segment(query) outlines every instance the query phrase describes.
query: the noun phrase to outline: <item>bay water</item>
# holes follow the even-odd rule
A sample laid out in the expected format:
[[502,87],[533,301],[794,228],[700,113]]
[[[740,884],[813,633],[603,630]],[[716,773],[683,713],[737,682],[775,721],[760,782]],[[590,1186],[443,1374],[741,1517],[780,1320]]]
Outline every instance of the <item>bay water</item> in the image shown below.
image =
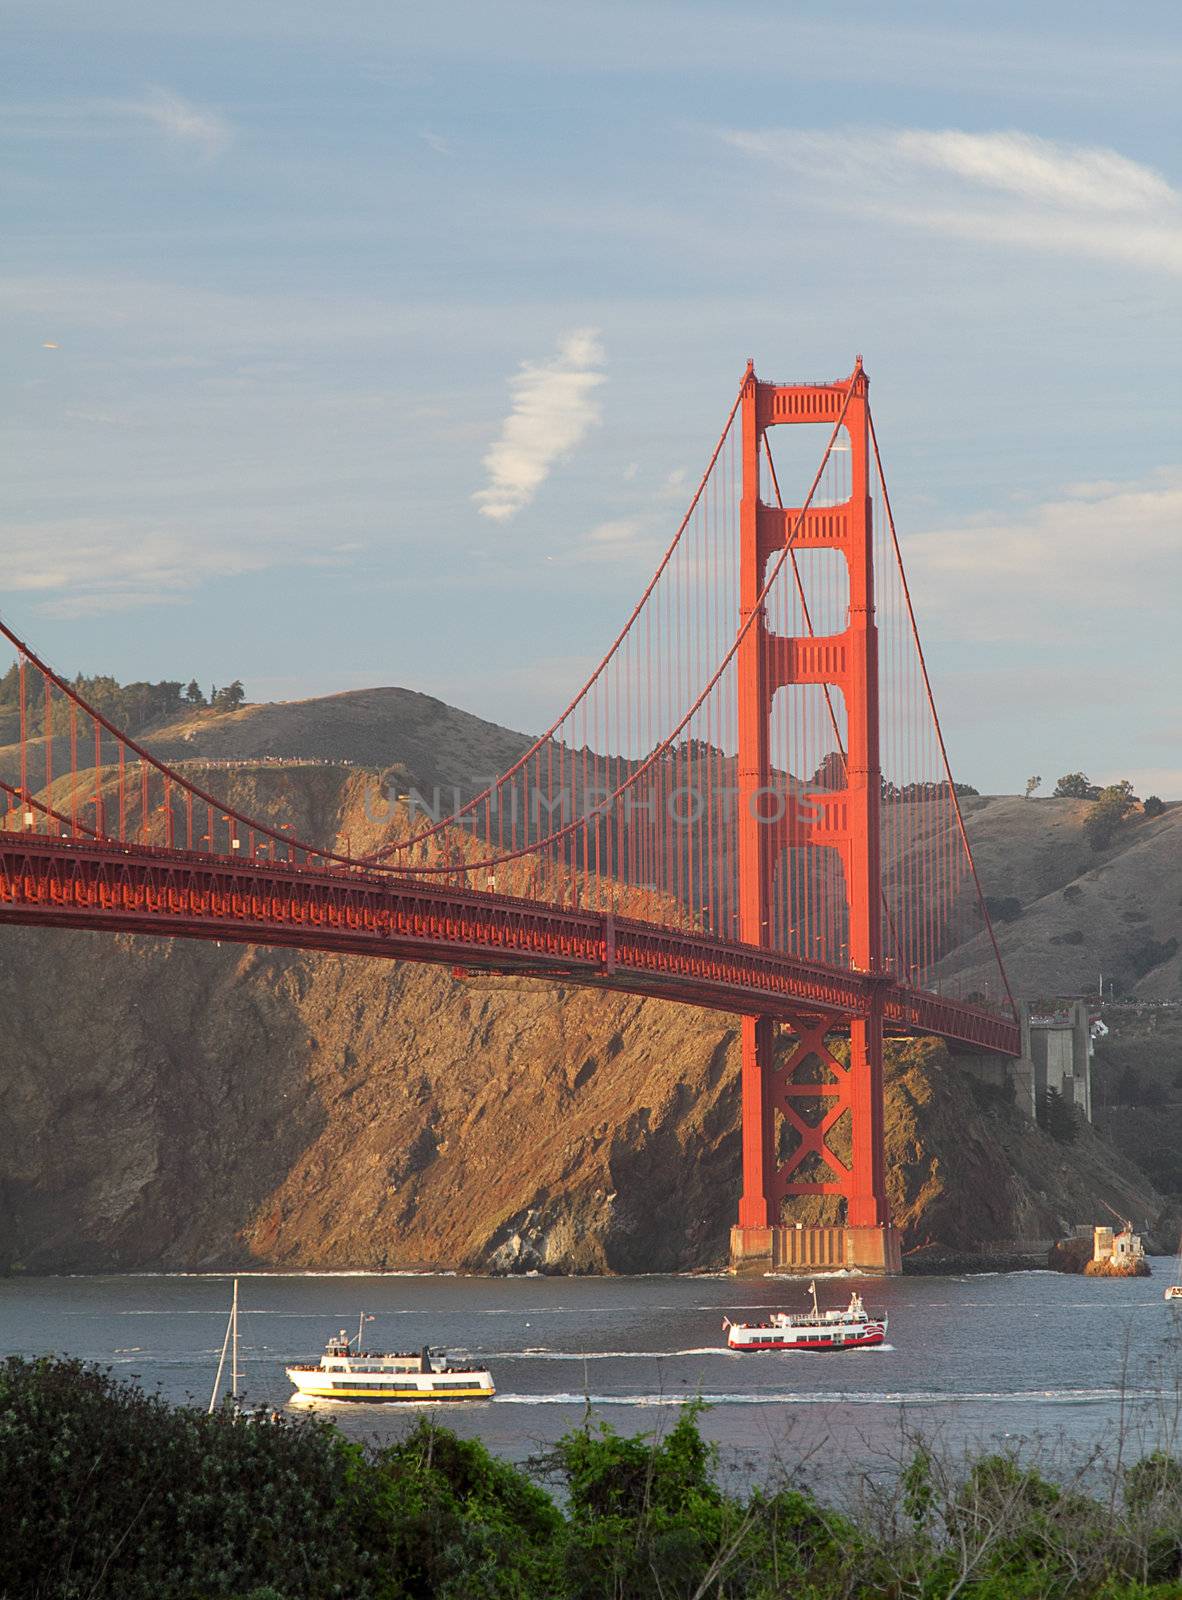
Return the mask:
[[[625,1433],[667,1431],[678,1405],[697,1397],[706,1404],[701,1431],[718,1445],[724,1474],[750,1483],[797,1473],[819,1484],[890,1470],[915,1432],[956,1453],[1007,1444],[1053,1451],[1114,1450],[1123,1432],[1126,1455],[1172,1440],[1180,1409],[1182,1304],[1162,1301],[1173,1263],[1160,1260],[1151,1279],[1092,1279],[1041,1272],[865,1280],[838,1275],[816,1280],[822,1305],[844,1305],[854,1287],[890,1316],[888,1343],[879,1349],[739,1355],[726,1351],[722,1318],[758,1321],[771,1309],[804,1310],[808,1284],[798,1279],[691,1275],[589,1278],[254,1273],[240,1275],[241,1395],[243,1402],[303,1414],[312,1402],[293,1400],[285,1364],[318,1359],[327,1337],[341,1329],[355,1335],[362,1312],[370,1349],[416,1351],[426,1344],[491,1369],[499,1394],[490,1402],[410,1407],[346,1402],[313,1403],[352,1437],[380,1442],[396,1437],[423,1411],[517,1463],[536,1456],[588,1415]],[[134,1274],[0,1279],[0,1354],[77,1356],[177,1403],[208,1404],[230,1303],[230,1276]]]

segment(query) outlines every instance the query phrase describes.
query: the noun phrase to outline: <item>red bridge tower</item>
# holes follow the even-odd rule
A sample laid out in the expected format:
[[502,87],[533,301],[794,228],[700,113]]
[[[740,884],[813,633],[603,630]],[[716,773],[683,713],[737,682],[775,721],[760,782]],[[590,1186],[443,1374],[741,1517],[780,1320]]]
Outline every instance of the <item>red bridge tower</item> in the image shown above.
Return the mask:
[[[847,895],[849,964],[862,973],[889,981],[883,969],[878,678],[868,426],[868,382],[859,359],[851,379],[829,385],[776,385],[759,382],[750,364],[742,394],[741,625],[758,610],[738,649],[738,737],[740,930],[743,941],[764,947],[772,943],[773,884],[789,847],[825,847],[839,852]],[[865,1015],[851,1022],[848,1066],[825,1043],[839,1021],[822,1013],[802,1012],[791,1024],[794,1046],[786,1060],[777,1063],[776,1024],[771,1017],[744,1017],[742,1027],[743,1193],[731,1242],[735,1266],[809,1269],[846,1266],[882,1273],[901,1270],[898,1237],[890,1223],[884,1182],[881,999],[874,997]],[[798,685],[827,685],[841,692],[847,710],[846,786],[807,808],[775,801],[768,726],[775,693]],[[767,506],[759,497],[760,464],[766,430],[778,425],[839,423],[843,412],[851,462],[851,493],[847,502],[805,510]],[[791,540],[793,551],[828,549],[840,552],[848,569],[849,611],[845,631],[829,636],[786,637],[770,632],[761,599],[770,560]],[[839,1196],[843,1221],[831,1226],[798,1226],[783,1207],[797,1196]],[[831,1148],[827,1137],[848,1109],[852,1146],[849,1162]]]

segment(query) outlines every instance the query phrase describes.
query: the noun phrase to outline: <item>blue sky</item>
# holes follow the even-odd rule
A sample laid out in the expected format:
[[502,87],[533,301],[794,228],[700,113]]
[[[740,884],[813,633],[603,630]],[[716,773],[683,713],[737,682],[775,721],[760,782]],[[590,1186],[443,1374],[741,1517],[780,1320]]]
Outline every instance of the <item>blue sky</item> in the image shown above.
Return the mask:
[[792,3],[469,4],[88,2],[7,6],[1,313],[5,496],[0,516],[0,607],[60,669],[245,681],[253,697],[286,698],[382,683],[415,687],[530,731],[576,688],[634,601],[710,450],[747,358],[780,380],[840,377],[862,351],[917,605],[958,775],[994,791],[1077,767],[1182,797],[1179,628],[1182,497],[1177,340],[1182,241],[1181,30],[1174,5],[847,5],[833,15]]

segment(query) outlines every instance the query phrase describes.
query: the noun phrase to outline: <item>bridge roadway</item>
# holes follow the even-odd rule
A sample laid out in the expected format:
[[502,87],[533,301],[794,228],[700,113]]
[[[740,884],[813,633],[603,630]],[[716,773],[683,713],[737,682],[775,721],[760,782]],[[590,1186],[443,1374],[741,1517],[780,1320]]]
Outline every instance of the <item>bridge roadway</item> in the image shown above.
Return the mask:
[[833,1026],[870,1012],[877,992],[888,1032],[935,1034],[981,1051],[1016,1056],[1021,1052],[1017,1025],[987,1010],[898,984],[893,979],[829,966],[687,930],[355,868],[234,859],[157,847],[0,832],[0,923],[111,931],[301,948],[537,976],[729,1012],[771,1016],[789,1022],[829,1017]]

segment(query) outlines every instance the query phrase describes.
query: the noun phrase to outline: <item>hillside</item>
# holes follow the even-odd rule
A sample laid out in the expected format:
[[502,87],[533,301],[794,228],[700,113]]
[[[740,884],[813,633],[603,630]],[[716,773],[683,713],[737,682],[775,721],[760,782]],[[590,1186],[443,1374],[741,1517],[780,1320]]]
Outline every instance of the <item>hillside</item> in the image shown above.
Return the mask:
[[[1014,991],[1028,996],[1096,992],[1101,972],[1120,994],[1159,998],[1182,997],[1182,805],[1171,805],[1157,818],[1129,817],[1107,849],[1095,852],[1082,833],[1089,802],[1066,799],[1025,800],[1015,797],[970,798],[961,803],[981,879],[991,899],[1017,899],[1021,909],[1012,920],[995,922],[999,942]],[[983,936],[953,953],[944,969],[978,981],[991,973],[992,961]]]
[[[736,1208],[739,1157],[736,1023],[651,1002],[505,979],[455,979],[447,970],[294,952],[0,928],[0,995],[7,1041],[0,1066],[7,1116],[0,1124],[0,1262],[35,1270],[268,1263],[307,1267],[448,1264],[513,1269],[635,1271],[720,1264]],[[909,1249],[968,1251],[1020,1237],[1046,1237],[1094,1215],[1100,1197],[1141,1219],[1161,1212],[1162,1197],[1141,1171],[1086,1129],[1073,1145],[1057,1145],[976,1081],[938,1043],[901,1047],[888,1074],[888,1153],[893,1203]],[[146,736],[160,753],[214,763],[207,780],[246,811],[285,818],[324,841],[375,836],[364,809],[377,772],[390,766],[423,790],[503,768],[524,747],[524,737],[405,690],[384,689],[227,713],[201,711]],[[1109,851],[1095,857],[1083,839],[1078,801],[970,800],[966,814],[989,893],[1019,902],[1000,932],[1016,988],[1029,993],[1071,989],[1103,966],[1135,992],[1158,993],[1178,977],[1174,956],[1138,973],[1145,941],[1166,946],[1177,928],[1179,808],[1127,826]],[[948,961],[970,974],[979,956],[971,944]]]
[[[1159,999],[1182,995],[1182,805],[1172,805],[1153,820],[1134,813],[1104,851],[1093,851],[1082,831],[1088,801],[967,796],[961,803],[982,882],[992,902],[1018,902],[1004,917],[995,917],[995,929],[1014,991],[1026,995],[1095,991],[1101,972],[1118,994]],[[354,767],[369,771],[369,790],[376,796],[375,778],[393,769],[387,788],[414,786],[428,801],[437,786],[446,805],[455,785],[467,796],[484,780],[511,765],[530,744],[529,738],[414,691],[377,687],[303,701],[248,705],[234,712],[196,710],[147,731],[140,737],[162,760],[213,764],[208,781],[229,800],[239,778],[216,767],[264,761],[299,767]],[[983,933],[950,952],[941,970],[968,990],[994,980],[993,954]],[[12,782],[20,770],[17,747],[0,745],[0,776]],[[53,770],[68,768],[69,745],[63,735],[54,742]],[[44,771],[41,743],[34,741],[31,771]],[[298,784],[281,798],[303,813]],[[313,829],[324,843],[330,819],[323,815]],[[334,794],[340,773],[327,785]]]
[[[531,742],[523,735],[489,723],[424,694],[397,688],[374,688],[296,702],[250,704],[230,713],[204,709],[188,712],[142,733],[141,740],[160,758],[171,762],[204,759],[216,762],[266,759],[321,764],[347,763],[380,771],[392,765],[401,769],[408,781],[427,793],[435,786],[470,785],[474,777],[494,774],[507,768]],[[12,783],[19,773],[19,748],[0,743],[0,776]],[[53,769],[60,772],[69,767],[69,744],[64,733],[54,741]],[[44,771],[43,740],[31,742],[33,772]],[[0,734],[16,737],[11,718],[0,724]]]
[[[0,1003],[9,1022],[3,1072],[7,1115],[0,1127],[0,1227],[5,1263],[40,1270],[269,1264],[289,1267],[451,1265],[584,1271],[681,1269],[723,1263],[737,1199],[739,1155],[737,1027],[730,1020],[651,1002],[500,979],[456,982],[446,970],[206,944],[0,930]],[[958,1252],[1019,1236],[1045,1238],[1092,1214],[1098,1195],[1141,1218],[1162,1204],[1142,1175],[1085,1131],[1074,1146],[1058,1146],[961,1070],[937,1042],[896,1051],[889,1077],[887,1130],[892,1202],[909,1248],[937,1245]]]

